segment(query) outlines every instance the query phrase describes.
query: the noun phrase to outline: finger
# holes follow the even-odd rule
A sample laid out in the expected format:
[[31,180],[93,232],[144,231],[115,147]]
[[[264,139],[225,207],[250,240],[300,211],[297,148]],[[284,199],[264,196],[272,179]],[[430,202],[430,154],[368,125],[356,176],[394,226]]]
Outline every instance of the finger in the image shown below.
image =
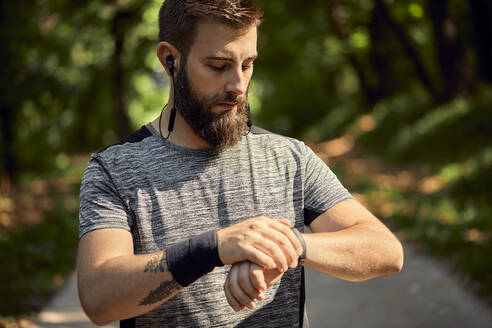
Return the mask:
[[[230,290],[230,279],[231,275],[230,272],[226,279],[226,281],[224,285],[224,290],[226,297],[226,299],[229,304],[233,310],[237,312],[245,308],[235,299]],[[230,269],[233,270],[234,266]]]
[[259,266],[254,263],[251,263],[250,268],[249,274],[250,276],[250,280],[254,288],[255,288],[259,291],[263,291],[267,289],[267,286],[265,280],[263,268]]
[[245,249],[246,257],[247,260],[260,266],[264,268],[271,269],[273,269],[277,268],[277,263],[269,254],[264,252],[256,247],[250,246],[249,248]]
[[280,232],[286,237],[288,238],[292,245],[295,250],[296,250],[297,256],[300,256],[303,252],[303,248],[301,243],[289,225],[289,227],[288,228],[286,224],[279,224],[279,222],[287,221],[289,220],[284,219],[280,219],[278,220],[274,220],[271,227],[272,227]]
[[263,270],[264,279],[267,286],[267,289],[281,279],[284,273],[279,271],[280,270],[273,269],[275,270]]
[[250,280],[250,268],[252,263],[247,261],[242,263],[241,262],[238,275],[238,279],[239,285],[242,289],[249,297],[249,298],[253,300],[257,298],[259,293],[259,292],[253,285]]
[[[297,252],[289,239],[284,235],[283,231],[279,231],[272,227],[274,229],[269,229],[267,233],[263,232],[263,237],[274,241],[283,253],[286,259],[288,266],[293,268],[297,266],[297,261],[298,257]],[[285,227],[289,232],[290,228]],[[294,238],[298,239],[297,238],[294,233]],[[283,270],[285,271],[288,269],[286,268]]]
[[230,291],[232,295],[235,299],[241,306],[245,306],[251,309],[255,308],[255,305],[253,301],[255,299],[251,299],[242,289],[239,285],[238,281],[239,271],[240,266],[235,265],[231,270],[229,274],[230,276],[229,285]]
[[226,297],[226,299],[228,303],[234,311],[238,312],[245,308],[245,307],[239,304],[239,303],[234,297],[230,291],[229,287],[225,285],[224,290]]
[[[277,236],[278,238],[278,243],[280,243],[281,247],[281,249],[288,260],[289,265],[292,269],[293,268],[297,267],[297,263],[299,255],[298,255],[294,245],[292,243],[284,234],[279,232]],[[296,238],[297,240],[297,236],[295,236]]]
[[282,250],[277,243],[277,242],[273,233],[268,234],[270,235],[262,235],[263,238],[259,238],[255,240],[253,246],[268,254],[276,263],[276,268],[280,269],[285,272],[288,268],[288,260]]

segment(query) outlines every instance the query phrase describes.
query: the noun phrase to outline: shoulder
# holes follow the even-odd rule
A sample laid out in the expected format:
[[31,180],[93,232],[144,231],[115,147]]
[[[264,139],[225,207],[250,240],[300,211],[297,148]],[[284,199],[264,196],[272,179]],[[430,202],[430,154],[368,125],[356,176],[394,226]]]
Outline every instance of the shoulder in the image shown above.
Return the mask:
[[89,164],[95,164],[102,167],[106,170],[112,171],[115,170],[122,171],[139,167],[139,163],[144,162],[149,159],[152,154],[153,140],[151,132],[145,125],[117,142],[97,152],[92,154]]
[[303,142],[299,140],[294,138],[281,135],[264,129],[256,126],[252,126],[249,136],[254,144],[268,150],[268,149],[275,150],[286,150],[290,152],[297,153],[301,155],[305,152],[307,146]]
[[108,155],[117,150],[122,151],[128,150],[129,148],[133,148],[140,145],[145,139],[150,137],[153,135],[145,125],[144,126],[118,141],[118,142],[108,146],[102,150],[96,153],[101,156]]

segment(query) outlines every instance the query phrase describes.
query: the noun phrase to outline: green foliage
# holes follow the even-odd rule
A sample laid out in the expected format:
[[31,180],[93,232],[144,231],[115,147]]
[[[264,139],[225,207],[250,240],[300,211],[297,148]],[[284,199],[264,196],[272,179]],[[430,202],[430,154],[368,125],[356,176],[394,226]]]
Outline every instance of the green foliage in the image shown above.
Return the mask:
[[[354,193],[361,194],[367,204],[376,215],[392,226],[397,224],[397,230],[409,240],[424,242],[435,255],[445,257],[455,270],[466,274],[474,290],[490,300],[490,296],[492,292],[492,278],[489,273],[490,267],[489,255],[492,250],[492,222],[490,218],[492,214],[490,195],[483,189],[485,185],[490,186],[490,149],[477,158],[460,164],[455,164],[447,166],[440,172],[440,176],[445,177],[451,181],[446,187],[436,193],[425,194],[415,189],[403,189],[396,186],[378,186],[368,177],[362,176],[357,178],[355,183],[347,186]],[[344,176],[353,175],[349,168],[344,167],[344,163],[335,165],[334,169],[343,182]],[[458,170],[463,173],[450,172]]]
[[[350,187],[370,198],[387,200],[395,210],[391,217],[413,238],[426,241],[437,252],[453,258],[457,266],[483,285],[486,292],[492,292],[492,282],[486,274],[492,240],[490,185],[492,181],[492,163],[490,145],[492,130],[492,100],[490,56],[480,44],[489,44],[490,35],[482,33],[480,17],[490,18],[491,13],[473,12],[473,3],[484,10],[492,8],[483,0],[472,2],[453,0],[434,2],[419,0],[381,1],[377,0],[305,1],[257,0],[265,14],[259,32],[259,57],[255,64],[255,75],[250,87],[250,99],[254,123],[275,132],[317,141],[353,134],[360,147],[393,163],[423,166],[444,183],[444,188],[431,195],[375,186],[367,175]],[[0,55],[3,78],[0,82],[1,157],[6,160],[11,151],[16,159],[15,168],[22,182],[41,176],[64,175],[79,181],[84,164],[74,164],[71,154],[94,152],[118,140],[129,129],[135,129],[157,116],[168,98],[168,81],[155,54],[157,42],[157,16],[162,0],[74,1],[20,0],[0,2],[0,35],[5,45]],[[72,266],[76,239],[75,214],[59,206],[47,214],[43,223],[0,232],[1,279],[13,282],[0,286],[0,296],[0,312],[15,315],[36,310],[53,290],[53,276],[65,274]],[[434,26],[440,17],[430,10],[431,5],[442,6],[437,12],[444,16],[445,26]],[[361,115],[374,121],[374,126],[360,128]],[[335,168],[342,181],[351,179],[352,173]],[[4,159],[0,166],[2,173],[9,165]],[[127,106],[118,109],[118,100]],[[482,236],[479,242],[469,236]]]
[[454,179],[452,181],[449,188],[450,195],[462,206],[474,205],[481,208],[487,208],[491,209],[492,205],[492,196],[490,192],[490,187],[492,180],[492,147],[489,146],[476,156],[466,160],[463,164],[458,164],[459,175]]
[[[467,274],[470,279],[479,284],[475,289],[486,297],[492,293],[492,280],[490,275],[484,272],[490,272],[489,255],[492,250],[492,200],[490,194],[490,186],[492,182],[492,151],[489,144],[492,139],[492,124],[490,110],[492,103],[490,87],[481,86],[472,94],[465,97],[461,96],[439,106],[434,106],[416,93],[412,94],[408,93],[390,97],[376,104],[373,114],[376,124],[374,130],[361,134],[358,139],[366,148],[400,165],[425,165],[445,185],[442,189],[430,195],[415,191],[410,192],[398,191],[402,198],[391,198],[391,207],[397,210],[387,219],[397,223],[411,239],[425,242],[437,254],[448,257],[458,270]],[[369,184],[358,184],[353,187],[369,197],[372,193],[381,191]]]
[[[18,229],[0,231],[0,261],[2,265],[0,272],[0,281],[9,282],[0,284],[0,316],[15,316],[37,312],[44,306],[51,295],[60,285],[69,272],[73,271],[77,239],[77,227],[76,212],[65,210],[62,204],[58,204],[56,209],[45,213],[43,222],[36,224],[28,225]],[[64,202],[61,196],[56,202]]]
[[37,1],[2,2],[3,19],[0,25],[0,34],[6,43],[6,52],[2,52],[2,61],[7,65],[1,85],[2,95],[0,103],[2,110],[14,111],[14,116],[11,124],[15,124],[14,145],[18,173],[42,173],[56,169],[54,159],[59,152],[79,152],[94,151],[114,142],[120,137],[115,117],[119,115],[115,109],[115,29],[114,25],[118,13],[124,17],[119,23],[126,27],[122,59],[124,67],[124,90],[132,129],[159,112],[167,96],[167,80],[163,78],[163,71],[155,55],[155,48],[157,37],[157,14],[161,1],[119,1],[111,4],[104,1]]
[[[378,116],[385,112],[383,120],[374,133],[399,140],[390,149],[403,159],[416,154],[412,149],[419,146],[407,136],[429,123],[421,122],[412,127],[417,120],[426,121],[433,116],[424,116],[432,107],[432,95],[422,82],[395,26],[399,26],[416,50],[432,84],[437,84],[440,78],[437,66],[431,19],[424,0],[404,0],[385,5],[393,25],[385,18],[376,1],[368,0],[336,2],[314,1],[303,3],[296,1],[258,0],[258,5],[264,10],[264,20],[260,28],[259,51],[251,93],[252,110],[256,124],[280,133],[320,140],[340,136],[361,113],[373,112]],[[6,42],[8,51],[3,54],[7,69],[2,89],[2,105],[14,110],[15,146],[19,173],[42,172],[55,169],[54,160],[59,152],[72,153],[98,150],[122,137],[118,118],[124,115],[116,109],[116,99],[124,96],[130,127],[137,128],[159,114],[167,98],[168,82],[155,55],[157,40],[157,16],[161,0],[141,2],[134,0],[107,2],[99,0],[83,1],[36,1],[4,2],[3,9],[5,19],[0,26],[1,35]],[[469,7],[453,0],[449,7],[454,19],[461,24],[458,31],[464,38],[471,30],[467,17]],[[118,95],[115,75],[117,30],[124,34],[122,59],[124,95]],[[467,48],[473,59],[472,46],[465,44]],[[19,20],[27,23],[18,27]]]
[[412,124],[406,124],[396,135],[389,147],[391,152],[400,160],[407,161],[413,158],[425,158],[426,161],[438,163],[446,163],[450,161],[462,160],[468,158],[489,145],[492,135],[492,115],[488,114],[492,105],[492,88],[487,88],[469,97],[460,97],[437,108],[428,110],[422,117]]
[[255,68],[255,79],[262,87],[262,102],[255,119],[261,125],[279,132],[298,136],[333,107],[340,104],[340,95],[353,96],[358,90],[357,78],[342,55],[348,44],[331,36],[328,10],[325,6],[315,2],[302,3],[294,1],[259,1],[259,5],[264,11],[264,21],[260,27],[259,48],[259,56]]
[[360,136],[360,142],[374,151],[389,156],[394,160],[402,163],[415,162],[423,162],[441,165],[455,161],[464,160],[480,152],[489,145],[492,134],[492,117],[488,112],[492,102],[492,89],[485,86],[469,97],[459,97],[438,107],[434,107],[426,101],[426,97],[419,97],[420,93],[406,93],[388,98],[375,105],[373,114],[376,121],[376,128]]

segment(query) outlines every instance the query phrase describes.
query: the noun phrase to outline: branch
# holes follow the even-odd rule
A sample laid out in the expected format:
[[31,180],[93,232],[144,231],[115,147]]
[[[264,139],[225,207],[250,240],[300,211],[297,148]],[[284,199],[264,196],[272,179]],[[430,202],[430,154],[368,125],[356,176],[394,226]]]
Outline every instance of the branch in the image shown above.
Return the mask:
[[[368,84],[366,74],[363,69],[361,64],[356,56],[351,52],[344,52],[346,58],[351,64],[355,70],[357,74],[359,81],[361,89],[365,97],[365,103],[374,103],[374,94]],[[333,20],[335,26],[335,30],[339,38],[345,40],[350,36],[351,32],[350,28],[346,25],[346,19],[345,15],[341,9],[340,9],[338,1],[331,1],[329,7],[331,16]]]
[[431,81],[430,77],[423,65],[423,61],[420,57],[412,44],[411,40],[402,27],[399,26],[392,18],[389,12],[383,2],[383,0],[377,0],[375,1],[377,9],[381,12],[382,16],[390,27],[395,33],[403,48],[413,65],[416,71],[417,75],[421,82],[428,91],[436,103],[440,102],[440,96],[438,92]]

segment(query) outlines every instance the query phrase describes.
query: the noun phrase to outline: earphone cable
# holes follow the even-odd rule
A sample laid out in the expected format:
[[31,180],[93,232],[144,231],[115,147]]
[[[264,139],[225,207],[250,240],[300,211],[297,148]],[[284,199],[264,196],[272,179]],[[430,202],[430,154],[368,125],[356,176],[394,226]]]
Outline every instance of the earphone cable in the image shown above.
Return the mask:
[[170,132],[169,132],[167,137],[163,137],[161,129],[161,121],[162,115],[164,111],[164,110],[167,106],[169,104],[166,104],[161,111],[161,113],[159,117],[159,132],[162,139],[167,140],[169,138],[170,134]]
[[163,137],[161,130],[161,122],[162,114],[164,110],[167,106],[168,104],[165,105],[162,110],[159,119],[159,132],[162,138],[166,140],[169,138],[173,130],[174,126],[176,113],[175,98],[175,90],[174,75],[172,72],[173,78],[173,82],[172,86],[173,88],[173,106],[169,120],[168,129],[168,133],[167,137]]

